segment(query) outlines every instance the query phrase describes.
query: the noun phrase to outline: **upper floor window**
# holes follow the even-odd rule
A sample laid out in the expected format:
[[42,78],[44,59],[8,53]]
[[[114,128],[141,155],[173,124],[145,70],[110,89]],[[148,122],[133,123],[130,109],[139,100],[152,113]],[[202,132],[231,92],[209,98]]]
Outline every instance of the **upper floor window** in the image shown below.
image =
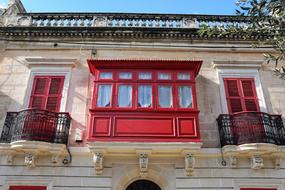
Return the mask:
[[226,97],[227,101],[228,109],[230,113],[234,113],[244,111],[258,111],[260,110],[258,102],[258,98],[256,93],[256,89],[254,81],[254,79],[250,78],[224,78],[225,89],[226,93]]
[[[184,72],[174,71],[147,70],[137,71],[126,70],[122,71],[120,69],[111,71],[99,70],[96,73],[97,76],[95,82],[94,107],[99,108],[122,109],[162,109],[160,110],[193,109],[197,107],[193,98],[195,96],[195,82],[191,78],[191,71]],[[113,78],[106,81],[105,78],[101,78],[103,72],[103,75],[113,76]]]
[[60,109],[60,106],[64,81],[64,76],[36,76],[34,79],[33,83],[33,87],[30,99],[29,107],[32,108],[46,109],[52,111],[56,111],[57,113]]

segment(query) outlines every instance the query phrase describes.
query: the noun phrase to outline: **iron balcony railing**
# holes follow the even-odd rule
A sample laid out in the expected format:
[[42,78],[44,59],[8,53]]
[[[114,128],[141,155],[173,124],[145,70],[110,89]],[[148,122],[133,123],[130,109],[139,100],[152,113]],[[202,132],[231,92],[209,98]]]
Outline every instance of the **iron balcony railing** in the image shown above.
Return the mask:
[[221,146],[230,145],[238,145],[250,143],[269,143],[279,145],[285,145],[285,131],[281,115],[272,115],[267,113],[259,112],[241,112],[233,114],[222,114],[218,117],[217,121],[219,129],[220,138]]
[[8,143],[22,140],[33,141],[40,141],[52,143],[67,144],[68,142],[68,137],[71,119],[70,115],[67,113],[60,113],[37,109],[30,109],[17,112],[8,112],[6,118],[0,140],[1,143]]

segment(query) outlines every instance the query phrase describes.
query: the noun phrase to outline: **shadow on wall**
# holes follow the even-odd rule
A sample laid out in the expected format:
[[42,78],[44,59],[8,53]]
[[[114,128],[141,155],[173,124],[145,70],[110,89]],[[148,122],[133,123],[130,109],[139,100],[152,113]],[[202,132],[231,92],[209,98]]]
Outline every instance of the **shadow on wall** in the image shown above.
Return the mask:
[[198,108],[200,111],[199,118],[201,139],[203,143],[203,148],[215,148],[220,147],[220,141],[217,123],[216,122],[217,117],[222,113],[221,108],[220,90],[218,85],[215,81],[205,77],[203,75],[199,75],[196,80],[197,98],[198,104]]

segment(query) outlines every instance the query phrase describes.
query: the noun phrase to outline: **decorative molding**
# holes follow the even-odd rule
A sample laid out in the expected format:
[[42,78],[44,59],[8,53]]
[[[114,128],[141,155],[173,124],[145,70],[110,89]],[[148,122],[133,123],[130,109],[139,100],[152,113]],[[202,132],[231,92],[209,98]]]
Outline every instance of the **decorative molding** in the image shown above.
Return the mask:
[[92,26],[95,27],[107,27],[108,23],[107,25],[108,20],[106,16],[94,16],[93,19]]
[[146,153],[140,153],[139,156],[139,161],[140,175],[142,178],[146,178],[147,177],[148,169],[149,159],[149,155]]
[[283,184],[282,180],[270,179],[244,179],[240,180],[233,180],[234,188],[234,190],[240,190],[242,188],[263,188],[263,189],[265,188],[274,189],[274,188],[278,190],[283,190]]
[[251,158],[251,168],[257,170],[257,169],[261,169],[264,165],[263,158],[259,155],[253,155]]
[[231,155],[229,158],[229,166],[232,168],[237,168],[238,160],[236,156],[235,155]]
[[104,157],[102,152],[95,152],[93,156],[93,160],[95,165],[95,169],[96,175],[102,175],[104,166],[103,165],[103,159]]
[[247,69],[245,68],[255,69],[259,69],[261,68],[263,63],[264,63],[264,60],[214,60],[212,64],[214,68],[242,68]]
[[24,158],[24,162],[25,164],[28,168],[32,168],[36,166],[36,162],[37,156],[35,153],[33,153],[30,152],[26,154]]
[[191,153],[189,153],[185,155],[185,167],[186,175],[189,176],[193,176],[195,163],[195,158],[193,154]]
[[18,57],[18,61],[23,64],[29,68],[38,67],[68,67],[73,68],[75,67],[80,63],[76,60],[78,59],[64,58],[52,58],[34,57]]

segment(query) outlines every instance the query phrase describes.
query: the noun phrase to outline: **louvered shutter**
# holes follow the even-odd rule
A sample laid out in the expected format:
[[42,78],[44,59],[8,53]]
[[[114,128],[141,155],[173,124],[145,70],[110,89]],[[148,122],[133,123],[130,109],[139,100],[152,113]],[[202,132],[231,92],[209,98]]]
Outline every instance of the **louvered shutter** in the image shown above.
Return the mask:
[[234,113],[244,111],[259,111],[258,98],[256,94],[255,88],[254,81],[253,79],[235,79],[229,78],[231,79],[224,79],[226,94],[228,108],[230,113]]
[[258,101],[258,97],[257,99],[256,95],[254,81],[251,79],[242,79],[241,82],[243,92],[245,108],[246,111],[259,111]]
[[38,76],[34,78],[33,90],[31,96],[29,107],[32,108],[46,109],[52,111],[59,111],[60,107],[60,104],[62,96],[62,90],[64,81],[64,77],[60,76]]
[[239,80],[231,79],[225,79],[225,85],[227,100],[229,112],[233,113],[242,111],[242,102],[241,97],[239,92],[238,81]]
[[33,108],[35,108],[44,109],[47,96],[46,97],[46,93],[48,85],[48,80],[47,78],[39,77],[35,77],[34,80],[33,90],[31,95],[30,106],[28,107]]
[[62,77],[55,77],[50,79],[50,84],[47,101],[46,108],[47,110],[54,111],[59,111],[61,98],[62,96],[62,92],[63,82],[64,78]]

